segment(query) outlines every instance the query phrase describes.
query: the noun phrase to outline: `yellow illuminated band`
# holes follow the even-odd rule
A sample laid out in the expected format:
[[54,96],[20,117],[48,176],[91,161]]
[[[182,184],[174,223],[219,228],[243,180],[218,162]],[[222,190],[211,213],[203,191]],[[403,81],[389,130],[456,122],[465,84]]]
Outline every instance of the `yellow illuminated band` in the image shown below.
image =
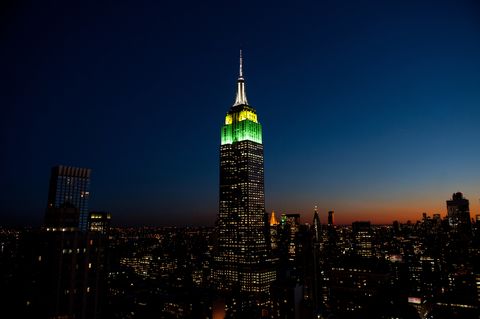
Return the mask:
[[254,112],[246,110],[244,110],[240,112],[233,115],[231,114],[227,114],[225,120],[225,125],[228,125],[233,123],[234,117],[235,116],[238,122],[246,120],[249,120],[255,123],[258,123],[257,114],[254,113]]
[[250,111],[244,110],[240,112],[238,120],[241,121],[248,119],[249,120],[253,122],[258,123],[257,119],[257,115]]

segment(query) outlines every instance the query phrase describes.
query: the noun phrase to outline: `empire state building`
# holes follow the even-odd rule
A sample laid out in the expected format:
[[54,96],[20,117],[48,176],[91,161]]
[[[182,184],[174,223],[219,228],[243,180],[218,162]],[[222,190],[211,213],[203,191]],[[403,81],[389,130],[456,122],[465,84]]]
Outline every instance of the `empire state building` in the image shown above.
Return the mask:
[[269,245],[266,239],[265,199],[264,190],[264,163],[262,137],[262,127],[258,120],[257,112],[247,101],[243,71],[243,59],[240,51],[240,65],[235,102],[226,115],[221,131],[220,162],[220,180],[219,211],[216,224],[217,240],[214,254],[213,277],[215,284],[219,290],[251,294],[265,294],[269,292],[270,285],[275,279],[276,275],[271,263]]

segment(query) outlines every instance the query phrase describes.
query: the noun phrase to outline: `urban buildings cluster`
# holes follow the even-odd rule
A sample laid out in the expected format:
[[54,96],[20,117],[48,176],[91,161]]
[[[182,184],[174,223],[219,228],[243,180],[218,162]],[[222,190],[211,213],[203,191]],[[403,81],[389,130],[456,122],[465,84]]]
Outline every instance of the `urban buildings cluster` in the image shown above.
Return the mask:
[[262,129],[256,111],[247,101],[241,56],[236,100],[227,114],[221,131],[219,210],[215,227],[155,227],[125,228],[111,226],[112,214],[105,212],[89,212],[88,205],[91,169],[57,166],[52,169],[44,225],[39,229],[0,229],[1,300],[6,317],[39,318],[270,318],[403,318],[408,319],[479,318],[480,293],[480,214],[471,220],[468,200],[459,191],[446,201],[446,216],[423,214],[421,220],[404,224],[394,221],[392,225],[373,225],[368,221],[357,221],[349,225],[335,225],[335,212],[330,210],[326,221],[322,221],[316,208],[308,215],[267,213],[265,207]]
[[[480,216],[461,224],[456,223],[457,215],[469,213],[450,199],[448,205],[449,214],[442,218],[437,214],[431,216],[423,215],[420,220],[402,224],[394,221],[391,225],[372,225],[366,221],[355,222],[350,225],[336,225],[332,220],[324,222],[319,219],[317,210],[302,219],[310,222],[301,223],[300,214],[280,214],[270,213],[265,226],[271,263],[276,277],[258,297],[235,290],[230,293],[219,293],[219,285],[215,278],[217,231],[215,227],[150,227],[132,228],[108,227],[108,217],[92,218],[90,224],[105,218],[101,229],[108,229],[106,238],[92,231],[83,235],[76,231],[40,231],[32,229],[17,230],[4,228],[0,230],[1,290],[4,310],[22,317],[66,318],[244,318],[247,314],[252,318],[478,318],[480,301],[480,271],[478,258],[480,251]],[[248,303],[248,298],[259,298],[263,302]],[[467,232],[458,232],[458,227],[470,228]],[[465,201],[461,194],[455,193],[453,197]],[[89,247],[90,240],[101,240]]]

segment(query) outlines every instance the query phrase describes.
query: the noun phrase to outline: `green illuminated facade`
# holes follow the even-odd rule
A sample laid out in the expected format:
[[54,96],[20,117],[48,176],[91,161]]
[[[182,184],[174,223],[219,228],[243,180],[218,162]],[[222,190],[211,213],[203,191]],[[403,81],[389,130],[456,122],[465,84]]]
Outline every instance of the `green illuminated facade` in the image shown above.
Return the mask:
[[261,124],[258,123],[256,113],[254,109],[247,105],[238,105],[240,106],[235,106],[228,112],[225,123],[221,131],[221,145],[230,144],[241,141],[248,140],[261,144],[262,142],[262,131]]

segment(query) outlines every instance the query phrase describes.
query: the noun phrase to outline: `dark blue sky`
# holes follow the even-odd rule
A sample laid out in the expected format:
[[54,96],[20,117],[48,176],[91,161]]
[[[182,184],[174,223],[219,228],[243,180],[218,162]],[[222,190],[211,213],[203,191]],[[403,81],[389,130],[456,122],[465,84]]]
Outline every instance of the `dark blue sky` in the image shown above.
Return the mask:
[[480,181],[480,6],[478,1],[333,1],[289,2],[199,1],[104,2],[10,1],[3,5],[0,27],[1,107],[0,223],[39,224],[44,215],[50,167],[59,164],[93,168],[91,209],[110,210],[118,224],[213,224],[217,212],[220,127],[234,99],[239,47],[244,49],[248,102],[257,109],[264,132],[267,211],[298,212],[310,217],[313,205],[319,205],[323,221],[327,210],[335,209],[339,223],[361,218],[379,222],[418,217],[423,211],[445,213],[445,200],[455,191],[463,191],[472,202],[472,214],[479,213]]

